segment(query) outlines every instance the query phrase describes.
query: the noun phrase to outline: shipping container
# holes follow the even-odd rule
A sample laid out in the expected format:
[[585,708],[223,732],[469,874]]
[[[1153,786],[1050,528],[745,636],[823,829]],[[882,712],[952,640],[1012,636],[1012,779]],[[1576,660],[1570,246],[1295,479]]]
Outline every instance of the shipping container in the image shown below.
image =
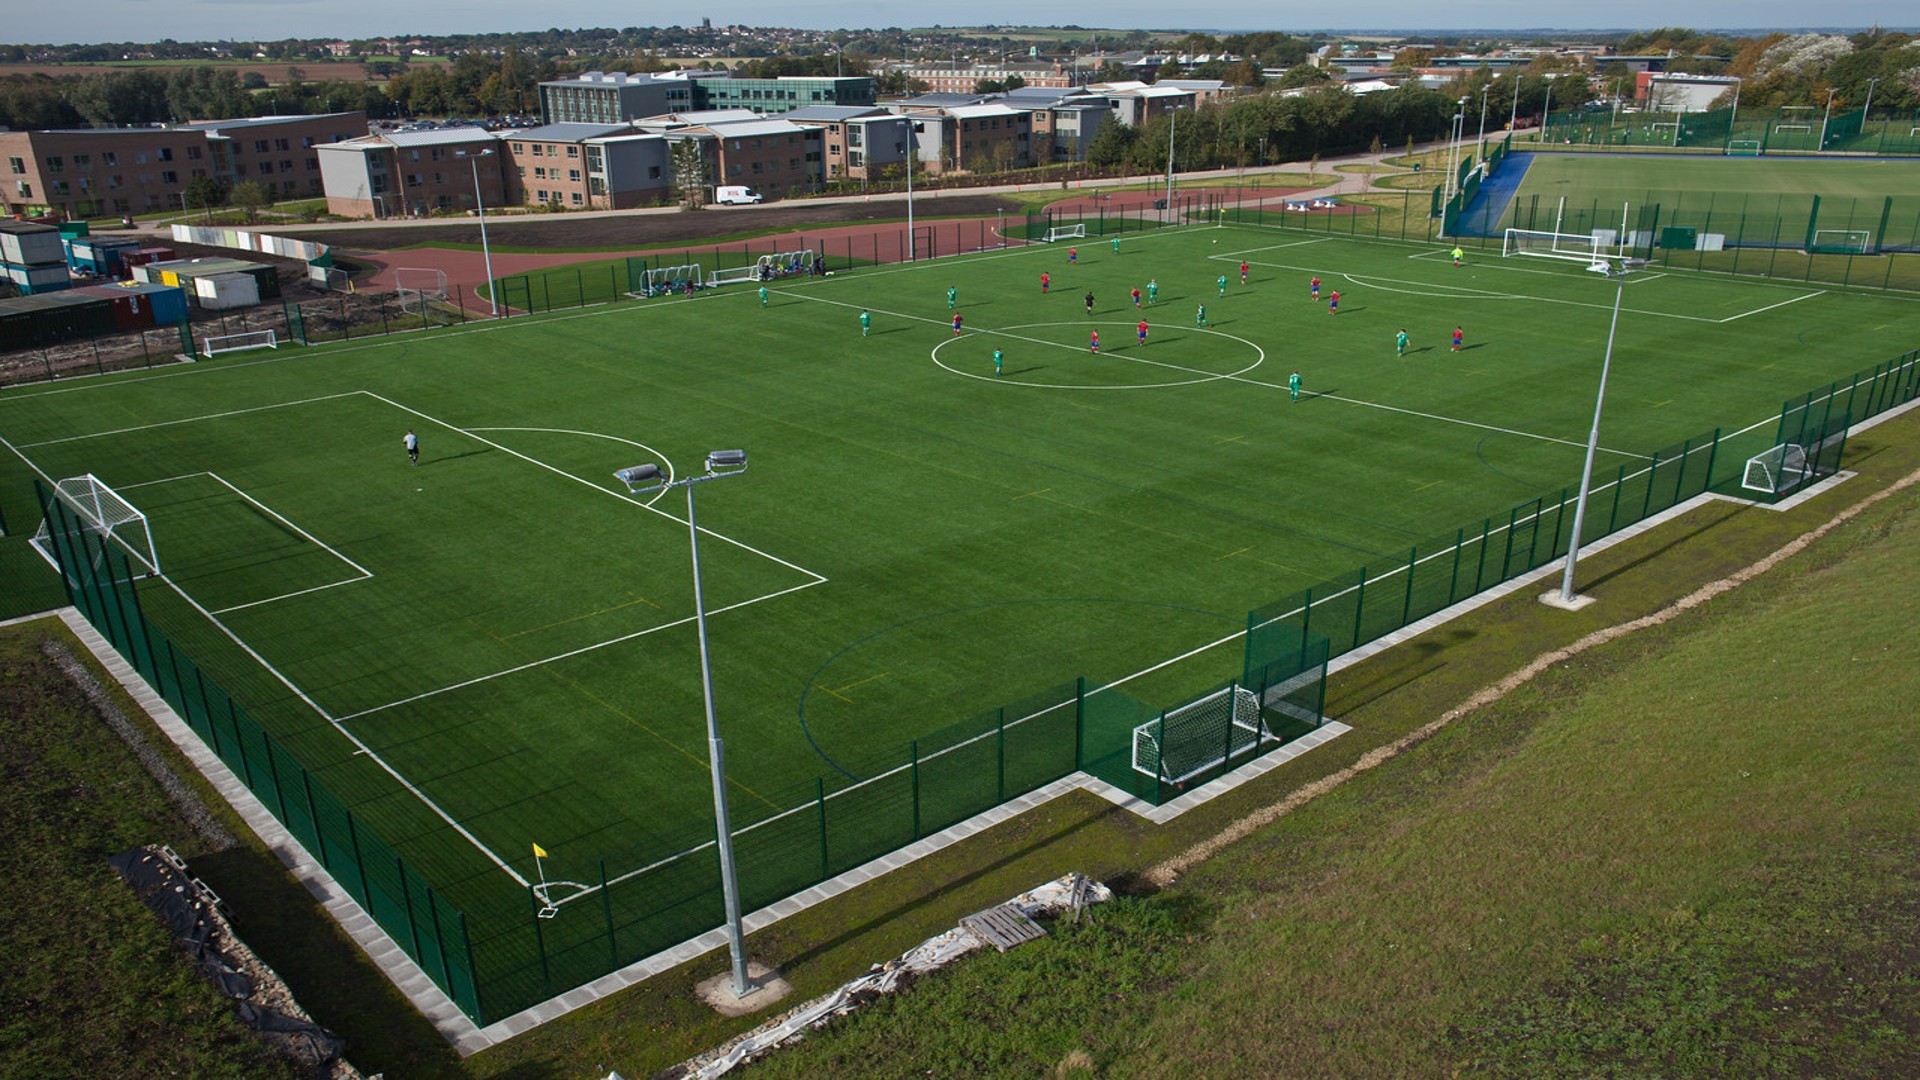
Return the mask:
[[67,289],[73,284],[72,279],[64,260],[51,263],[21,266],[9,263],[0,263],[0,274],[13,284],[22,294],[31,295]]
[[53,226],[17,221],[0,221],[0,263],[16,266],[34,266],[66,261],[59,230]]
[[245,271],[191,278],[199,307],[210,310],[228,310],[257,305],[260,301],[257,280]]
[[158,284],[124,282],[104,287],[123,290],[136,293],[144,297],[152,312],[153,324],[159,326],[170,326],[189,319],[189,305],[182,289]]

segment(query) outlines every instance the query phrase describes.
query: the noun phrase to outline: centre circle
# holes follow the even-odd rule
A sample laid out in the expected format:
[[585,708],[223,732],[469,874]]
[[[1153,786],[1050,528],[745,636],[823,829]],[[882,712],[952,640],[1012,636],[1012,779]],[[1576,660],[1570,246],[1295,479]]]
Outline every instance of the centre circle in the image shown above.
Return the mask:
[[[1242,344],[1254,351],[1254,360],[1241,369],[1222,373],[1203,373],[1194,378],[1151,383],[1104,385],[1045,383],[1006,378],[963,370],[941,359],[941,351],[949,346],[978,337],[1011,334],[1017,331],[1067,326],[1083,328],[1105,325],[1133,329],[1133,323],[1048,322],[998,327],[984,333],[947,339],[933,349],[930,356],[934,363],[953,374],[988,382],[1030,388],[1073,390],[1140,390],[1177,387],[1235,378],[1253,370],[1264,362],[1265,351],[1249,340],[1206,327],[1180,328],[1197,333],[1208,334]],[[1048,341],[1036,342],[1030,339],[1026,343],[1071,350],[1074,346]],[[1123,360],[1137,360],[1114,353],[1107,356]],[[1136,361],[1153,364],[1157,362],[1142,358]]]

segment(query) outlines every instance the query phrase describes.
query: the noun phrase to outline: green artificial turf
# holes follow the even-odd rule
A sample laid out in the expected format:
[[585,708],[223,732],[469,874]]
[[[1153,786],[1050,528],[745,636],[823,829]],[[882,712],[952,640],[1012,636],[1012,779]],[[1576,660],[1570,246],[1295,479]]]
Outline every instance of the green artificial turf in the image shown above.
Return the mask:
[[[28,477],[96,473],[150,514],[165,577],[140,583],[143,610],[456,906],[529,923],[526,884],[557,879],[565,910],[509,963],[479,955],[537,998],[613,958],[593,934],[626,918],[596,886],[710,839],[711,803],[683,494],[630,498],[611,471],[649,461],[687,475],[711,449],[747,448],[749,472],[697,490],[715,693],[737,823],[779,817],[764,835],[792,839],[795,880],[834,867],[805,844],[832,828],[911,839],[923,822],[846,820],[815,797],[886,773],[900,803],[920,795],[919,739],[1080,676],[1166,707],[1239,674],[1247,610],[1361,566],[1405,561],[1407,548],[1576,481],[1616,289],[1575,263],[1476,256],[1457,269],[1436,249],[1231,227],[1127,237],[1118,256],[1103,242],[1044,246],[776,284],[764,309],[752,287],[307,350],[249,353],[180,370],[11,390],[0,397],[7,505],[27,504]],[[1656,270],[1625,285],[1599,464],[1609,471],[1719,427],[1728,438],[1721,473],[1770,444],[1781,401],[1911,348],[1920,310],[1904,298]],[[943,762],[992,791],[987,758]],[[1343,295],[1338,316],[1307,295],[1312,276]],[[1126,294],[1153,279],[1160,302],[1138,313]],[[710,903],[687,901],[685,926],[713,926]],[[418,468],[400,449],[408,427],[424,440]],[[954,335],[945,298],[952,285],[966,325]],[[629,903],[672,905],[667,885]]]

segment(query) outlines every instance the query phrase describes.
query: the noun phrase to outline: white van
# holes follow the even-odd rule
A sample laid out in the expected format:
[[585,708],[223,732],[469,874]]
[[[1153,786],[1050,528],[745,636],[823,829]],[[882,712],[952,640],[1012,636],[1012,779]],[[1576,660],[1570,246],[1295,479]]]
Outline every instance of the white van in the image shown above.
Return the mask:
[[720,186],[716,188],[715,202],[722,205],[734,205],[757,204],[762,202],[762,196],[751,187],[741,186]]

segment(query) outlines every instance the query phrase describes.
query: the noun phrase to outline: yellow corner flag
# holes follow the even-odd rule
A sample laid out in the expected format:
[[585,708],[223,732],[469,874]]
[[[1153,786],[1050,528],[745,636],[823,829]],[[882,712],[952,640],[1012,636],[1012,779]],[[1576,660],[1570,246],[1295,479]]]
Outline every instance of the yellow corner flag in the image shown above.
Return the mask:
[[543,858],[547,857],[547,852],[535,842],[532,846],[533,854],[538,858]]

